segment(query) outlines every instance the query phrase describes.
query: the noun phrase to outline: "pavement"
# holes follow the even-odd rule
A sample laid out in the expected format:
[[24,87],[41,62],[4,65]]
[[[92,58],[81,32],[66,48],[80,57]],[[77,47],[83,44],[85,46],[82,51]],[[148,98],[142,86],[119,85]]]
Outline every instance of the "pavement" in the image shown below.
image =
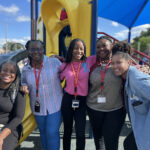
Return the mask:
[[[37,129],[33,131],[24,142],[22,142],[20,146],[15,149],[17,150],[42,150],[42,146],[41,144],[39,130]],[[117,150],[123,150],[123,142],[126,136],[127,136],[131,129],[131,126],[129,121],[127,117],[126,120],[126,121],[121,132],[119,140],[119,149]],[[85,150],[95,150],[95,147],[93,138],[90,137],[89,128],[89,123],[87,120],[86,131],[86,145]],[[75,150],[75,147],[76,143],[74,129],[73,131],[71,143],[71,150]],[[60,150],[63,150],[62,145],[62,138],[63,132],[62,133],[63,128],[63,125],[61,125],[60,132],[61,142],[61,146]]]

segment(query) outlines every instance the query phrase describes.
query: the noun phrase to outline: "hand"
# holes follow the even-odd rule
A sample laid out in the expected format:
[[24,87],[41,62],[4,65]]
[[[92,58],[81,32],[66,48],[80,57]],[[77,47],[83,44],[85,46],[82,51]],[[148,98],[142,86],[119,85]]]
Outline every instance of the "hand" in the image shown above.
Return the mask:
[[24,92],[25,94],[29,94],[28,86],[25,85],[20,87],[20,91]]
[[61,56],[57,55],[52,55],[49,57],[54,57],[58,59],[62,62],[65,62],[65,58]]
[[4,139],[0,137],[0,150],[2,150],[3,140]]

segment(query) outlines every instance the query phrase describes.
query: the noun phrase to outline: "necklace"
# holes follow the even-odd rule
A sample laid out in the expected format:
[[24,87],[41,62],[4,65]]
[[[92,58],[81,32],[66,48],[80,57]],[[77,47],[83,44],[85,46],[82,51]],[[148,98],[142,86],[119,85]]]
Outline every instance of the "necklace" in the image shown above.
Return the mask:
[[101,60],[102,63],[108,63],[109,60]]

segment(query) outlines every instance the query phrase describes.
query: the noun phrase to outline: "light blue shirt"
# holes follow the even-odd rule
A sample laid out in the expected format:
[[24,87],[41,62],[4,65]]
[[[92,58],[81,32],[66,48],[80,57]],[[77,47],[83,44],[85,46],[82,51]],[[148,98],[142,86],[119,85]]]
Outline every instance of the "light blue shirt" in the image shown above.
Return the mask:
[[[22,85],[27,85],[29,89],[30,104],[32,112],[36,115],[45,115],[54,113],[60,110],[62,98],[63,92],[62,94],[62,90],[61,83],[59,78],[59,74],[61,63],[58,59],[54,58],[49,58],[46,56],[44,56],[43,65],[40,76],[39,85],[39,95],[40,109],[40,113],[35,112],[34,107],[35,107],[36,95],[36,84],[35,79],[34,68],[31,67],[29,63],[23,67],[22,74]],[[38,69],[36,69],[38,76]]]
[[[130,117],[135,138],[138,149],[139,150],[149,150],[150,148],[150,75],[141,72],[134,67],[132,66],[130,66],[128,71],[127,74],[125,86],[126,94],[127,92],[128,99],[125,96],[125,102],[128,100],[128,108],[130,115]],[[144,102],[140,105],[136,106],[131,105],[136,101],[141,101]]]

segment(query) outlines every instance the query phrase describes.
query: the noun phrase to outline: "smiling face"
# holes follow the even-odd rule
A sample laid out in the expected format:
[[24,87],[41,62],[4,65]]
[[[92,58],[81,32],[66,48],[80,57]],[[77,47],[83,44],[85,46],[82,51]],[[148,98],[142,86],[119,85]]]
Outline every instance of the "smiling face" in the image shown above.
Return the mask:
[[0,78],[1,84],[8,85],[9,85],[15,80],[16,76],[17,69],[15,65],[11,63],[7,63],[3,64],[3,65],[0,71]]
[[72,54],[72,61],[80,61],[84,54],[84,46],[82,42],[81,41],[77,41],[75,44]]
[[97,41],[96,46],[96,54],[98,59],[105,60],[109,58],[110,56],[111,51],[112,47],[112,45],[110,41],[106,39],[101,39]]
[[36,41],[32,41],[29,45],[28,51],[29,49],[29,56],[33,59],[31,60],[35,63],[41,63],[43,59],[43,54],[44,50],[43,46],[40,42]]
[[122,78],[124,78],[125,80],[127,72],[130,65],[130,60],[128,59],[123,58],[121,55],[117,54],[113,56],[112,59],[112,69],[115,75],[118,76],[122,76]]

